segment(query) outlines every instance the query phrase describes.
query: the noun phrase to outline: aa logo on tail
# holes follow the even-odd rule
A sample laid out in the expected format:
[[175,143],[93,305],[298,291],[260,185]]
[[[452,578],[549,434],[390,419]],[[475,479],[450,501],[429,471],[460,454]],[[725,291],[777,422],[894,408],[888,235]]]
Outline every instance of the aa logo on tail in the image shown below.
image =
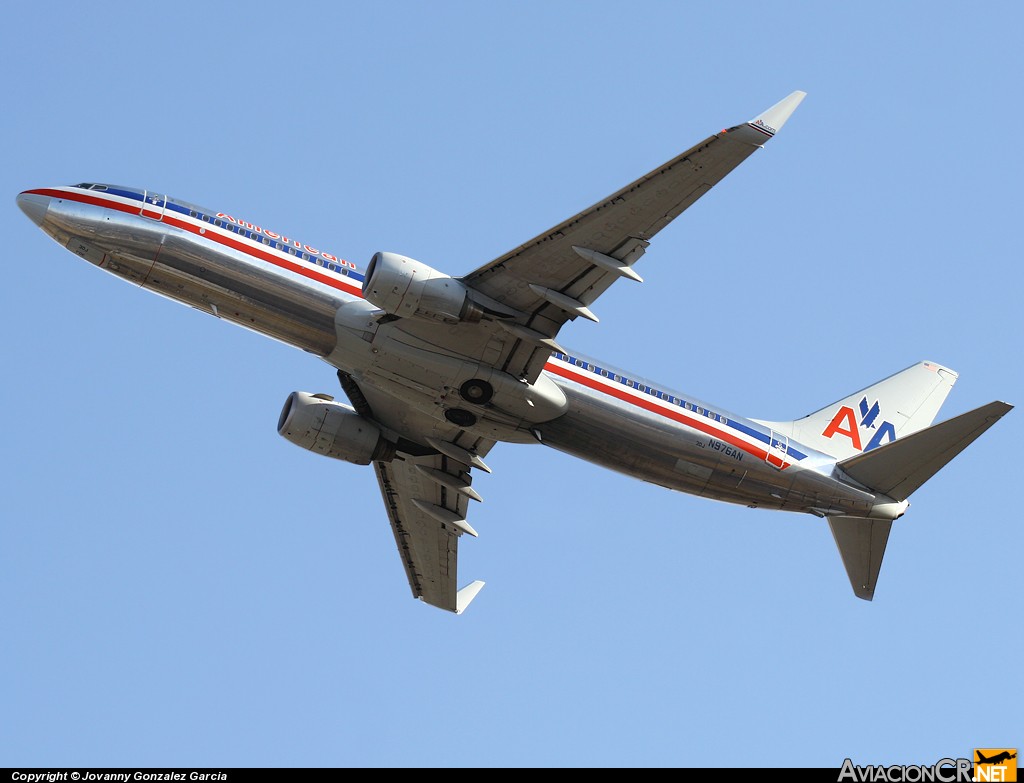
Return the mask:
[[1017,756],[1016,749],[998,749],[984,748],[975,750],[973,781],[980,782],[1014,783],[1017,779]]
[[[832,438],[837,435],[849,438],[854,448],[860,451],[868,451],[887,443],[896,440],[895,428],[889,421],[883,421],[876,427],[875,423],[880,413],[880,405],[877,399],[870,405],[866,396],[859,403],[859,418],[853,409],[847,406],[842,406],[822,433],[823,437]],[[861,445],[868,436],[867,446]],[[863,438],[861,433],[862,429],[864,433]]]

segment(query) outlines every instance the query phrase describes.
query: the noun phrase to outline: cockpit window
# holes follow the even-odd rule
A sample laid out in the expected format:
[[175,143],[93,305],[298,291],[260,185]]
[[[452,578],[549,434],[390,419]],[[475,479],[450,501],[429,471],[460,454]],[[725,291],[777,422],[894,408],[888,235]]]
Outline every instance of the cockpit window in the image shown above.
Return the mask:
[[101,191],[107,190],[107,185],[92,183],[80,183],[74,186],[75,187],[85,189]]

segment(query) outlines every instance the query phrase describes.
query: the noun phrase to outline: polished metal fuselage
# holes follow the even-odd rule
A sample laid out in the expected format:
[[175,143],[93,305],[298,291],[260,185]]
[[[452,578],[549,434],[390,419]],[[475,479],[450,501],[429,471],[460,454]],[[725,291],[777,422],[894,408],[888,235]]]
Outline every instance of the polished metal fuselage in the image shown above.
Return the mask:
[[[33,200],[33,220],[61,245],[99,267],[131,283],[307,351],[355,377],[379,365],[387,334],[371,316],[374,308],[360,297],[361,272],[351,264],[332,271],[323,258],[268,239],[266,234],[214,225],[214,212],[142,191],[139,202],[79,187],[26,191]],[[670,489],[754,507],[834,514],[892,517],[891,501],[843,479],[832,457],[792,442],[761,424],[664,388],[657,388],[588,358],[555,353],[544,374],[564,392],[569,409],[551,420],[524,424],[498,412],[482,418],[479,434],[499,440],[544,444],[587,461]],[[411,382],[393,386],[394,404],[415,411],[419,421],[442,416],[442,400]],[[378,379],[378,393],[388,388]]]
[[328,354],[335,344],[334,315],[345,296],[322,285],[306,284],[303,279],[272,265],[254,263],[251,255],[241,250],[208,242],[204,236],[177,228],[166,219],[158,220],[140,215],[127,215],[104,207],[54,198],[50,203],[44,228],[56,241],[97,266],[133,284],[321,356]]

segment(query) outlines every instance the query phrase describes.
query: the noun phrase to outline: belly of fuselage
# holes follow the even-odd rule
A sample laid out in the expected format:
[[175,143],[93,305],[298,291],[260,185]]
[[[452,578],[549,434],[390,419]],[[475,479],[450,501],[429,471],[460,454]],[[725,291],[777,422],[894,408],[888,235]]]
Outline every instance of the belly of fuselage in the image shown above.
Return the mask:
[[779,469],[760,457],[647,411],[624,410],[621,403],[611,402],[575,384],[563,385],[571,404],[569,411],[557,420],[545,423],[541,428],[544,443],[556,449],[615,471],[674,490],[751,507],[800,511],[843,508],[852,513],[867,513],[871,501],[862,493],[846,488],[831,477],[795,464]]
[[50,206],[48,231],[54,239],[89,262],[133,284],[323,357],[335,346],[334,314],[344,299],[327,288],[252,258],[240,250],[212,246],[209,242],[157,220],[121,215],[90,206],[64,202]]

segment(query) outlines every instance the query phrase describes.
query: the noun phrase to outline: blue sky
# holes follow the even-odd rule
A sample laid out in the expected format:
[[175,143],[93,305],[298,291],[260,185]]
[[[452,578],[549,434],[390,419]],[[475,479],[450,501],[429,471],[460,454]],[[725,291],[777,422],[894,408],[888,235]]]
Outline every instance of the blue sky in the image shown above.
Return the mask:
[[310,356],[131,287],[59,249],[16,209],[14,195],[27,188],[87,180],[138,185],[270,225],[364,265],[377,249],[399,252],[462,275],[585,207],[723,127],[745,121],[797,88],[809,94],[781,134],[657,237],[640,265],[645,285],[617,284],[599,301],[600,324],[574,322],[559,335],[563,344],[748,416],[793,419],[925,358],[961,373],[940,419],[998,399],[1023,403],[1020,155],[1014,138],[1022,122],[1019,4],[858,3],[350,3],[152,4],[14,4],[0,33],[5,110],[0,115],[7,276],[0,306],[5,341],[3,519],[0,529],[0,765],[37,766],[826,766],[931,762],[979,747],[1022,746],[1020,657],[1024,538],[1016,496],[1020,410],[1011,413],[921,489],[893,531],[874,603],[854,599],[827,528],[820,520],[713,503],[638,482],[536,446],[497,446],[471,521],[481,537],[461,542],[460,577],[488,581],[471,609],[458,618],[412,600],[371,470],[306,454],[275,434],[278,411],[292,389],[338,393],[332,368]]

